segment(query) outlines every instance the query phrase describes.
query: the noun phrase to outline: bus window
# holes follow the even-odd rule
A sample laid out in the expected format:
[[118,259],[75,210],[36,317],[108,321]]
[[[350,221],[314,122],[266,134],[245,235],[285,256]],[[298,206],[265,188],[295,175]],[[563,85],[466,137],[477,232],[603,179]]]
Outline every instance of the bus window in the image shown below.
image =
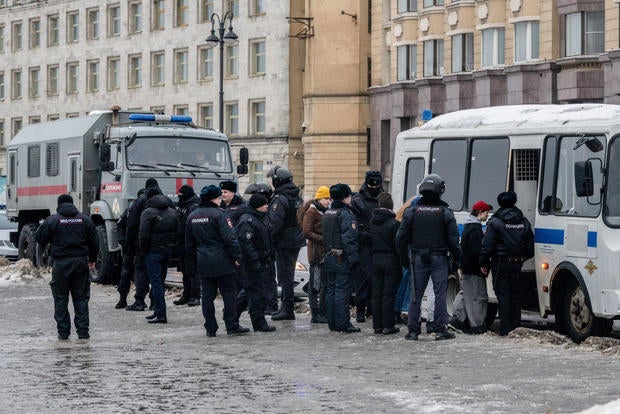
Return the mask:
[[[560,141],[557,177],[555,200],[560,199],[562,203],[561,210],[556,210],[554,214],[562,214],[592,217],[598,216],[600,209],[600,197],[603,177],[602,170],[603,162],[602,157],[604,152],[594,152],[586,145],[576,145],[580,137],[572,136],[567,137],[562,137]],[[593,179],[594,191],[592,196],[577,197],[574,175],[575,162],[590,160],[593,166]],[[605,137],[598,137],[602,146],[605,141]]]
[[417,187],[424,177],[425,173],[425,160],[422,158],[409,158],[407,161],[406,171],[405,186],[405,190],[403,198],[403,202],[417,195]]
[[610,225],[616,227],[620,227],[620,139],[615,138],[610,145],[608,163],[608,173],[607,190],[605,204],[605,221]]
[[553,180],[555,168],[555,164],[557,143],[557,137],[551,136],[545,141],[542,179],[541,190],[539,201],[539,208],[541,213],[548,213],[553,212],[551,208],[553,196]]
[[471,161],[469,185],[469,190],[467,202],[470,207],[478,200],[482,200],[488,203],[493,203],[499,193],[505,191],[508,171],[509,143],[508,138],[500,138],[496,139],[477,139],[472,142]]
[[435,140],[432,145],[431,156],[431,173],[439,174],[445,182],[446,186],[445,192],[442,196],[442,200],[449,204],[450,208],[456,211],[462,210],[463,205],[467,160],[467,141],[463,139],[456,139],[454,140]]

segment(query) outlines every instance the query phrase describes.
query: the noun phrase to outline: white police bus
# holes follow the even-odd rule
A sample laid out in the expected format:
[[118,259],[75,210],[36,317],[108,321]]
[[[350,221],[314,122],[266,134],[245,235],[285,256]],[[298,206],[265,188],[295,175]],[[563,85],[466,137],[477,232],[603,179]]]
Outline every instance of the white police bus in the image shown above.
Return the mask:
[[436,117],[420,127],[402,132],[397,136],[392,183],[392,192],[396,203],[401,204],[416,194],[416,187],[426,173],[437,173],[446,181],[446,189],[443,198],[454,211],[459,223],[464,221],[472,204],[482,199],[497,208],[496,195],[503,191],[514,190],[518,196],[518,205],[535,228],[535,258],[524,264],[522,278],[522,309],[539,311],[543,318],[554,313],[557,328],[578,342],[592,335],[606,335],[611,329],[614,320],[620,317],[620,106],[596,104],[572,104],[568,105],[529,105],[505,106],[458,111]]

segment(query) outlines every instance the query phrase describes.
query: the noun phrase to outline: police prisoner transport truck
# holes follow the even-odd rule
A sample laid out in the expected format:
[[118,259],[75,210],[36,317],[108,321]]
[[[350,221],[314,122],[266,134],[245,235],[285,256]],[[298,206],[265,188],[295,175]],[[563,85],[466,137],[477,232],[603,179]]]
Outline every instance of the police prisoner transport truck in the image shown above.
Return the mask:
[[[92,218],[97,228],[100,248],[95,270],[91,272],[92,280],[99,282],[109,282],[117,277],[121,261],[121,252],[116,233],[116,223],[124,209],[134,200],[148,178],[156,178],[163,193],[174,199],[180,185],[188,184],[198,189],[206,185],[235,179],[228,138],[218,131],[196,127],[190,117],[123,112],[116,107],[108,111],[93,111],[88,116],[27,125],[17,134],[8,146],[7,215],[18,222],[18,232],[12,235],[12,241],[17,244],[20,258],[27,258],[37,265],[45,265],[47,261],[47,249],[41,249],[33,238],[40,222],[55,212],[57,195],[69,193],[78,209]],[[246,171],[248,159],[247,149],[243,148],[240,153],[239,173]]]
[[[591,335],[604,335],[610,332],[614,319],[620,318],[620,105],[573,104],[568,105],[525,105],[484,108],[460,111],[439,116],[420,127],[399,133],[396,141],[392,189],[395,202],[401,204],[416,195],[417,185],[427,173],[437,173],[446,181],[446,190],[442,197],[454,211],[460,228],[465,220],[472,205],[479,199],[496,206],[496,196],[502,191],[513,190],[519,195],[517,205],[533,225],[535,233],[535,258],[524,264],[521,279],[522,309],[540,312],[541,316],[555,315],[557,329],[579,342]],[[452,274],[450,283],[452,295],[458,290],[458,279]],[[489,295],[493,294],[491,278],[488,278]],[[497,308],[489,305],[493,318]]]

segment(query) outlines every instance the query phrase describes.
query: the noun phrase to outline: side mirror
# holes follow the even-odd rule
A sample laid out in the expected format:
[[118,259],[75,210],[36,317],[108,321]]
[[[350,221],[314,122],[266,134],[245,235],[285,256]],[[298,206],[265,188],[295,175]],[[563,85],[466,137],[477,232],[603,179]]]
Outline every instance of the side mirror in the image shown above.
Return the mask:
[[99,145],[99,158],[101,163],[104,164],[110,161],[111,153],[110,145],[108,143],[102,142]]
[[593,173],[591,161],[587,160],[588,161],[581,161],[575,162],[574,167],[574,176],[576,193],[578,197],[588,197],[593,196],[594,192]]
[[249,151],[246,147],[242,147],[240,150],[239,155],[239,161],[241,165],[247,165],[249,162]]
[[109,161],[107,162],[101,163],[101,170],[107,172],[112,171],[115,169],[115,165],[114,162]]
[[237,174],[239,175],[243,175],[248,174],[248,165],[246,164],[244,165],[242,164],[237,166]]

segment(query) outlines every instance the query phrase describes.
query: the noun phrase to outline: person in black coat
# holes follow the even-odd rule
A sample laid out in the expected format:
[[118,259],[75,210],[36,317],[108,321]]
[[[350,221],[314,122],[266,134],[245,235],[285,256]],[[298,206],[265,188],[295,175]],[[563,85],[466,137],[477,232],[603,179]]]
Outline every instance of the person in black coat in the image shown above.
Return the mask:
[[147,207],[141,215],[139,234],[139,241],[140,249],[145,261],[146,270],[151,284],[154,306],[154,313],[147,317],[149,323],[167,323],[164,282],[167,272],[170,257],[176,246],[176,240],[178,228],[178,220],[176,211],[170,205],[170,199],[162,194],[159,188],[152,187],[146,191],[147,201]]
[[399,332],[399,328],[395,327],[394,310],[395,297],[402,275],[399,256],[396,247],[396,236],[400,223],[396,219],[393,210],[393,201],[389,193],[380,193],[377,198],[378,208],[373,211],[370,221],[369,234],[371,239],[373,272],[372,277],[372,293],[373,327],[375,334],[393,334]]
[[278,282],[282,290],[282,305],[279,311],[272,315],[272,320],[294,320],[294,275],[296,263],[300,249],[306,244],[301,227],[297,220],[297,212],[304,202],[299,196],[300,190],[293,182],[293,175],[286,169],[276,166],[268,174],[271,178],[276,191],[270,203],[268,216],[271,235],[274,247]]
[[94,269],[99,247],[96,229],[91,219],[76,208],[70,195],[64,194],[58,197],[57,213],[47,218],[36,232],[35,238],[43,250],[50,243],[50,255],[52,259],[52,280],[50,284],[54,301],[54,315],[57,325],[58,339],[65,340],[70,336],[71,324],[68,308],[69,294],[71,295],[75,312],[75,328],[80,339],[89,339],[89,311],[88,306],[90,295],[90,278],[89,269]]
[[221,189],[217,186],[210,185],[202,188],[200,194],[201,201],[199,207],[190,214],[187,221],[186,238],[185,244],[188,257],[201,280],[202,308],[207,336],[214,337],[218,328],[215,313],[214,301],[219,290],[224,302],[224,320],[228,335],[248,333],[249,329],[241,327],[235,319],[235,269],[240,266],[242,259],[242,253],[232,221],[225,211],[220,208]]
[[183,292],[181,296],[178,300],[173,301],[173,305],[179,305],[198,306],[200,303],[200,280],[195,271],[187,261],[187,256],[185,242],[185,234],[187,218],[198,206],[200,202],[200,198],[195,193],[193,187],[186,185],[182,185],[178,191],[178,196],[177,211],[179,222],[177,241],[177,250],[179,257],[179,263],[181,271],[183,275]]
[[264,272],[271,272],[272,256],[271,243],[266,214],[268,207],[267,198],[260,194],[253,194],[250,199],[248,205],[241,216],[236,228],[243,255],[241,270],[244,289],[246,293],[249,305],[249,311],[254,331],[269,332],[275,331],[275,327],[268,325],[265,316],[266,302],[263,293],[263,286]]

